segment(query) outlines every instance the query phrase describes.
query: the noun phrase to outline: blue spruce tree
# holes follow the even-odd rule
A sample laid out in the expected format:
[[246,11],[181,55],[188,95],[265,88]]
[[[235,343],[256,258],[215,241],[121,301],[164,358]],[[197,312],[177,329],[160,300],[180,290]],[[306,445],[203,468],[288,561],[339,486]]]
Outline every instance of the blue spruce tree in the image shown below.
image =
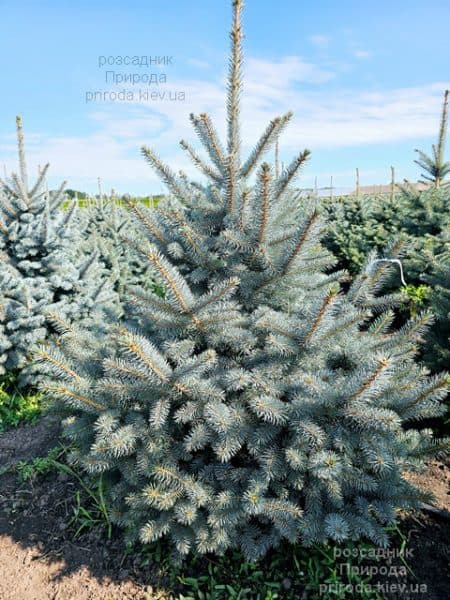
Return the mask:
[[[326,246],[338,257],[340,267],[349,269],[353,273],[357,273],[370,250],[375,249],[382,253],[388,241],[395,237],[404,244],[404,254],[403,265],[408,285],[403,289],[412,301],[408,307],[411,312],[416,311],[416,302],[423,306],[429,306],[436,317],[427,337],[429,341],[423,351],[426,365],[434,373],[449,365],[449,351],[448,334],[450,322],[440,300],[443,289],[448,285],[446,280],[448,247],[448,237],[450,229],[450,181],[447,177],[450,171],[450,161],[445,161],[444,156],[448,115],[448,91],[445,90],[437,144],[432,146],[432,152],[430,156],[419,150],[420,160],[416,161],[423,170],[422,177],[427,187],[419,190],[408,182],[399,186],[399,193],[392,192],[390,198],[385,196],[346,197],[333,204],[323,206],[329,217],[329,230],[325,240]],[[393,290],[399,287],[398,277],[387,283],[387,289]],[[433,290],[424,286],[424,282],[437,287]],[[430,302],[428,296],[431,291],[433,297]],[[403,318],[399,312],[398,318]]]
[[[165,298],[138,286],[129,288],[126,322],[104,337],[92,327],[81,333],[66,332],[59,347],[36,354],[46,379],[42,389],[55,400],[55,409],[66,411],[65,431],[76,447],[70,459],[95,475],[103,472],[113,521],[125,527],[129,538],[147,542],[168,537],[179,555],[241,549],[247,558],[256,560],[284,539],[305,544],[365,538],[382,545],[388,544],[386,525],[395,521],[397,509],[417,506],[424,495],[403,477],[403,472],[420,467],[423,456],[448,446],[443,441],[434,441],[431,431],[404,430],[403,426],[442,413],[441,400],[449,386],[446,373],[431,378],[412,360],[431,318],[423,313],[400,329],[393,328],[394,295],[380,295],[384,282],[398,266],[370,255],[362,272],[345,292],[339,285],[346,273],[333,271],[334,257],[319,244],[325,225],[314,202],[300,202],[290,186],[310,155],[304,149],[278,177],[261,157],[275,143],[292,114],[272,120],[248,158],[241,159],[240,110],[242,55],[241,0],[235,0],[227,101],[227,144],[223,146],[207,114],[191,115],[191,120],[211,162],[207,162],[186,142],[181,143],[205,177],[202,184],[174,174],[150,148],[143,148],[144,157],[159,174],[173,196],[155,210],[140,210],[136,217],[146,235],[145,243],[124,234],[123,240],[145,263],[151,265],[165,289]],[[393,244],[388,258],[397,259],[402,248]]]
[[[88,253],[82,250],[82,233],[74,202],[65,210],[61,207],[65,201],[64,184],[55,192],[47,190],[45,181],[48,165],[43,168],[35,184],[29,188],[21,120],[18,116],[17,121],[20,175],[13,174],[10,181],[0,181],[0,369],[21,370],[24,382],[33,383],[33,370],[28,370],[30,354],[35,344],[43,341],[62,327],[66,328],[75,318],[78,324],[115,317],[115,298],[107,273],[98,259],[95,250]],[[27,376],[23,370],[27,366]]]
[[445,161],[445,147],[448,119],[448,102],[449,90],[445,90],[439,130],[438,143],[432,145],[432,155],[430,156],[417,148],[418,159],[414,162],[423,169],[422,178],[426,183],[431,183],[433,186],[438,188],[444,185],[448,186],[449,182],[444,180],[450,173],[450,161]]
[[425,359],[429,365],[431,364],[438,368],[444,368],[450,364],[450,231],[441,234],[442,249],[438,252],[429,252],[425,255],[430,265],[429,272],[422,276],[423,280],[432,287],[431,300],[431,309],[436,317],[436,322],[429,335],[429,343],[425,349]]
[[101,261],[109,273],[109,278],[117,294],[117,300],[120,304],[127,286],[138,285],[146,289],[154,288],[155,284],[151,267],[143,263],[132,249],[122,242],[122,236],[128,230],[132,229],[135,236],[139,236],[139,231],[132,216],[133,212],[139,213],[141,209],[139,201],[129,198],[123,201],[123,207],[112,194],[111,197],[103,197],[87,203],[80,213],[83,225],[83,248],[88,253],[94,252],[98,253]]

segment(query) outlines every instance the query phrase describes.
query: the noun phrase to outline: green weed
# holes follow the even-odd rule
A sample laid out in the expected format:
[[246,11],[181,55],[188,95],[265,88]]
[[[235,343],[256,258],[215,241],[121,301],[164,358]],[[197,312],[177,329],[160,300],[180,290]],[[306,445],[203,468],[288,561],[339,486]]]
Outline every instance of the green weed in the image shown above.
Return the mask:
[[96,483],[95,487],[90,487],[85,481],[76,471],[66,464],[61,462],[55,461],[55,467],[60,471],[65,473],[71,477],[76,479],[87,497],[88,503],[83,501],[81,490],[78,490],[75,495],[75,505],[73,508],[74,514],[69,524],[77,526],[74,538],[78,537],[81,533],[98,525],[105,527],[108,539],[110,539],[112,534],[112,524],[110,520],[104,494],[105,490],[103,478],[101,474]]
[[0,433],[10,428],[18,426],[21,422],[29,422],[33,423],[37,421],[41,414],[41,396],[38,394],[24,394],[17,388],[14,375],[12,374],[7,374],[0,379]]
[[40,476],[44,476],[56,468],[56,459],[60,456],[63,451],[60,447],[55,447],[49,451],[45,457],[37,457],[29,461],[20,461],[15,467],[20,480],[24,482],[31,481]]
[[[364,560],[362,556],[366,555],[372,547],[368,544],[348,545],[340,548],[341,552],[345,547],[351,557],[337,558],[335,546],[327,545],[308,548],[297,546],[286,546],[272,553],[271,557],[257,563],[246,562],[238,552],[229,553],[221,557],[190,557],[181,565],[173,562],[163,541],[144,546],[143,550],[129,546],[128,553],[141,552],[142,559],[141,566],[158,565],[159,586],[181,591],[177,595],[159,596],[148,595],[148,600],[155,598],[172,598],[178,600],[268,600],[285,599],[296,600],[303,597],[313,600],[344,600],[349,597],[355,597],[365,600],[384,600],[371,583],[371,576],[363,577],[352,566],[361,565]],[[359,591],[353,596],[349,591],[350,587]]]

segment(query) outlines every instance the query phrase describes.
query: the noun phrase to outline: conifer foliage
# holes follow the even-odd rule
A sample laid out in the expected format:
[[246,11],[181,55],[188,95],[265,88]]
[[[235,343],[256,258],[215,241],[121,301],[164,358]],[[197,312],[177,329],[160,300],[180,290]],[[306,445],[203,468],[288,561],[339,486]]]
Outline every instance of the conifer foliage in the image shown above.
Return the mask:
[[[424,282],[436,287],[429,305],[436,318],[427,338],[430,342],[424,349],[425,362],[433,373],[448,365],[448,333],[450,326],[448,315],[438,299],[448,284],[447,277],[448,233],[450,229],[450,180],[446,179],[450,168],[450,162],[444,160],[444,154],[448,115],[448,91],[445,91],[437,146],[433,146],[433,157],[428,157],[424,152],[418,151],[423,161],[416,161],[426,172],[425,179],[426,189],[418,190],[407,182],[389,196],[344,197],[333,204],[325,204],[324,209],[330,218],[325,244],[338,257],[340,266],[348,269],[353,273],[357,273],[369,252],[374,249],[382,253],[385,246],[394,238],[402,240],[406,249],[403,264],[408,285],[420,289]],[[398,278],[389,281],[390,290],[398,289]]]
[[20,174],[13,174],[9,181],[0,181],[0,369],[21,370],[27,365],[32,347],[75,319],[80,325],[92,319],[104,320],[108,314],[113,317],[113,294],[106,274],[94,251],[83,253],[81,247],[81,230],[74,202],[65,211],[61,208],[65,201],[64,184],[56,191],[48,191],[46,184],[47,164],[42,170],[33,186],[29,187],[21,120],[18,116],[17,122]]
[[432,146],[432,155],[430,156],[418,149],[416,149],[419,158],[415,161],[423,170],[422,177],[425,182],[431,182],[434,186],[439,187],[442,185],[448,185],[448,181],[444,183],[444,179],[450,174],[450,161],[446,161],[444,156],[448,119],[448,102],[449,90],[445,90],[439,130],[438,143]]
[[442,244],[442,248],[440,252],[428,252],[427,258],[431,267],[428,273],[423,275],[423,280],[432,287],[431,302],[431,308],[436,317],[436,326],[432,328],[428,343],[425,349],[425,359],[429,363],[434,363],[437,367],[444,368],[450,364],[450,231],[448,228],[447,231],[441,235]]
[[[82,222],[84,235],[82,240],[83,250],[88,254],[93,252],[98,254],[101,261],[108,273],[109,279],[114,289],[117,293],[117,299],[119,306],[126,287],[133,284],[147,288],[151,288],[153,283],[151,268],[140,261],[134,252],[127,245],[122,243],[122,234],[130,228],[137,230],[129,210],[118,204],[116,198],[112,196],[95,199],[92,203],[88,202],[79,215]],[[129,199],[126,204],[132,208],[136,206],[136,201]]]
[[[401,425],[439,414],[448,383],[445,373],[429,379],[412,359],[431,317],[424,313],[398,330],[392,328],[394,296],[380,294],[385,280],[397,266],[370,255],[363,270],[345,294],[339,286],[344,273],[333,270],[334,257],[319,244],[325,225],[314,202],[300,204],[290,185],[308,159],[309,151],[301,151],[278,177],[263,159],[291,118],[291,113],[271,121],[247,159],[242,158],[240,112],[242,77],[241,0],[234,0],[227,96],[227,141],[223,146],[208,115],[191,115],[192,123],[209,159],[208,163],[186,142],[181,143],[205,177],[200,184],[173,173],[149,147],[142,152],[173,196],[154,210],[136,210],[136,219],[146,236],[145,243],[124,235],[124,242],[154,269],[166,292],[163,298],[138,286],[129,288],[125,323],[108,336],[99,336],[94,327],[76,335],[67,330],[57,348],[37,355],[46,378],[43,388],[55,401],[55,407],[66,412],[65,431],[77,446],[71,458],[92,474],[104,473],[113,520],[126,528],[129,538],[148,542],[167,536],[179,555],[241,549],[249,559],[257,559],[284,540],[306,543],[365,538],[386,545],[385,525],[394,521],[396,508],[416,505],[423,495],[403,478],[403,470],[420,466],[421,456],[436,448],[430,431],[404,430]],[[389,256],[396,259],[402,252],[401,244],[392,247]]]

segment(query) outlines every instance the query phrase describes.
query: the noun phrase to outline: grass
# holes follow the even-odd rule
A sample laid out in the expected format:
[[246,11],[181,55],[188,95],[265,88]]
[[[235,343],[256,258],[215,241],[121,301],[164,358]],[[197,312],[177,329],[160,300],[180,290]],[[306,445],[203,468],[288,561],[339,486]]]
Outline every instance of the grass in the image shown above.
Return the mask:
[[49,450],[46,456],[34,458],[28,461],[20,461],[14,468],[21,482],[32,482],[38,477],[42,477],[53,471],[59,471],[78,481],[80,489],[75,492],[73,511],[73,516],[69,523],[76,528],[74,540],[87,530],[99,525],[105,528],[109,540],[112,534],[112,526],[105,501],[103,476],[100,475],[95,485],[88,485],[82,477],[73,469],[62,461],[70,448],[60,445]]
[[17,388],[16,381],[14,374],[8,373],[0,378],[0,434],[6,430],[17,426],[23,422],[28,422],[35,423],[41,414],[41,410],[40,395],[36,393],[23,393]]
[[55,461],[63,452],[60,447],[52,448],[45,457],[36,457],[29,461],[21,461],[15,466],[19,479],[24,482],[31,481],[40,476],[44,476],[55,469]]
[[88,485],[82,477],[73,469],[65,463],[54,460],[53,462],[54,468],[76,479],[82,489],[76,491],[75,496],[74,514],[69,524],[77,527],[73,538],[76,538],[84,532],[95,526],[100,525],[104,527],[106,531],[108,540],[112,537],[112,524],[110,520],[104,494],[105,491],[104,486],[103,475],[99,476],[95,486]]

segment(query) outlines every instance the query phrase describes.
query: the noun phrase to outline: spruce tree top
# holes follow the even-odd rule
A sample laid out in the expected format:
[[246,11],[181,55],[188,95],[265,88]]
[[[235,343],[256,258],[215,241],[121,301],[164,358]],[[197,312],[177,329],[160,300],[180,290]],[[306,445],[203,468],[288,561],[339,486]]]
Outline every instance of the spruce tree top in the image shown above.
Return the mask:
[[445,161],[444,155],[447,130],[448,112],[448,102],[449,90],[445,90],[437,145],[432,144],[432,154],[430,157],[421,150],[415,149],[419,157],[415,162],[425,171],[422,175],[423,180],[427,183],[431,183],[438,188],[442,185],[448,185],[448,182],[443,182],[450,172],[450,161]]

